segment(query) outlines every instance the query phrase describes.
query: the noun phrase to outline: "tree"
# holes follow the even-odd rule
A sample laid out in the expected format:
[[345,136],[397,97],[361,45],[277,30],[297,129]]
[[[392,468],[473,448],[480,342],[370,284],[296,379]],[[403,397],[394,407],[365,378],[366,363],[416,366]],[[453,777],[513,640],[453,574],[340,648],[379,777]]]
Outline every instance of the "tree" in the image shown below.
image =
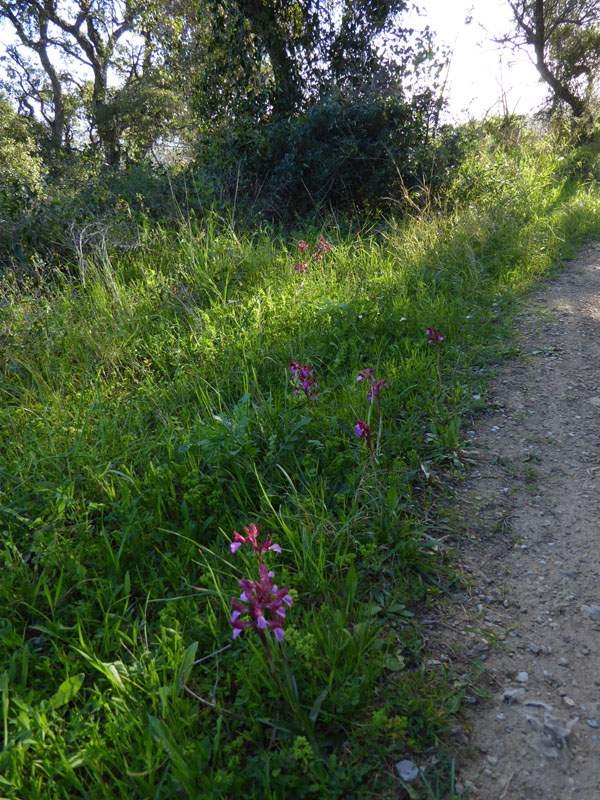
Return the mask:
[[18,222],[28,205],[42,192],[43,164],[38,152],[36,141],[38,131],[36,122],[24,118],[16,112],[6,98],[0,95],[0,262],[6,260],[14,243],[15,231],[18,227]]
[[229,118],[245,113],[263,118],[279,119],[292,116],[331,91],[355,90],[362,85],[402,80],[418,61],[432,58],[433,53],[428,33],[415,40],[412,31],[401,25],[400,16],[408,7],[408,0],[206,0],[205,13],[197,41],[203,54],[196,60],[200,66],[197,76],[197,100],[202,113],[208,117],[226,108]]
[[0,0],[0,16],[9,22],[18,40],[6,49],[5,59],[11,84],[10,90],[20,106],[32,117],[34,104],[50,127],[52,145],[57,149],[63,148],[69,139],[68,106],[76,96],[88,120],[90,140],[102,152],[107,163],[115,166],[120,160],[123,131],[140,123],[148,140],[150,122],[155,121],[155,138],[159,135],[165,116],[160,110],[162,104],[172,111],[174,104],[168,81],[160,68],[160,49],[154,36],[156,16],[160,14],[160,3],[135,0]]
[[555,104],[566,103],[578,119],[590,115],[590,105],[597,89],[597,82],[600,69],[600,0],[508,0],[514,17],[516,31],[502,40],[517,46],[533,47],[535,58],[534,62],[542,79],[550,86]]
[[10,22],[23,47],[35,53],[51,88],[49,93],[40,72],[39,65],[35,65],[16,47],[7,47],[9,77],[17,83],[21,91],[18,93],[20,106],[25,106],[29,112],[28,116],[33,117],[34,113],[31,102],[36,103],[42,116],[50,126],[52,146],[59,149],[63,144],[65,121],[63,86],[57,71],[49,55],[50,42],[49,29],[49,19],[41,8],[35,20],[32,11],[23,4],[1,1],[0,6],[0,15]]

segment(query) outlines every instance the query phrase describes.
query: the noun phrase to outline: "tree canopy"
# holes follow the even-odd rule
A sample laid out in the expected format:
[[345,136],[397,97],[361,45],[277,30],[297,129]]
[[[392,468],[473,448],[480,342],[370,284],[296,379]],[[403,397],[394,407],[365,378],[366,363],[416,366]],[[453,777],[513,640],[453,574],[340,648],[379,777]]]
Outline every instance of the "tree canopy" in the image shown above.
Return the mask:
[[210,36],[206,37],[206,26],[199,33],[198,40],[204,47],[197,74],[197,99],[204,113],[213,114],[224,104],[234,113],[246,112],[280,118],[296,113],[332,90],[354,90],[377,83],[381,86],[406,82],[420,63],[434,56],[428,30],[420,35],[402,25],[401,14],[407,10],[409,0],[250,0],[208,0],[204,22],[210,30]]
[[33,117],[38,113],[49,127],[51,144],[56,149],[67,148],[73,144],[75,115],[80,112],[82,124],[87,126],[90,142],[101,151],[109,164],[116,164],[120,160],[123,133],[133,126],[143,142],[148,139],[149,121],[154,120],[155,136],[160,135],[161,125],[173,111],[174,102],[169,93],[169,83],[161,69],[155,19],[161,13],[159,4],[150,2],[105,0],[65,2],[61,0],[0,0],[0,16],[11,25],[17,41],[6,48],[3,59],[8,81],[5,87],[23,114]]
[[150,0],[0,0],[0,17],[13,29],[14,41],[4,49],[5,90],[23,115],[45,120],[50,144],[56,150],[74,148],[84,139],[110,164],[118,164],[124,151],[143,155],[162,136],[170,134],[184,116],[189,125],[191,105],[203,130],[245,119],[257,121],[290,118],[332,91],[359,91],[364,86],[398,87],[411,79],[418,64],[434,56],[428,32],[417,36],[400,22],[409,0],[171,0],[166,3]]

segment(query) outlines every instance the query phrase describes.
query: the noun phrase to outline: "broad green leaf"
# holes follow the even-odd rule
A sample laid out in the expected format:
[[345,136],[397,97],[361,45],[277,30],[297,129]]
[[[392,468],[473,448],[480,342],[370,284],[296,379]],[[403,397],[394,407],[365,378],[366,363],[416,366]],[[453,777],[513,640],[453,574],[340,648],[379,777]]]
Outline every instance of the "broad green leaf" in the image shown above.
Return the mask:
[[54,710],[64,705],[72,700],[79,691],[83,683],[85,677],[85,673],[80,673],[65,680],[51,699],[49,705]]

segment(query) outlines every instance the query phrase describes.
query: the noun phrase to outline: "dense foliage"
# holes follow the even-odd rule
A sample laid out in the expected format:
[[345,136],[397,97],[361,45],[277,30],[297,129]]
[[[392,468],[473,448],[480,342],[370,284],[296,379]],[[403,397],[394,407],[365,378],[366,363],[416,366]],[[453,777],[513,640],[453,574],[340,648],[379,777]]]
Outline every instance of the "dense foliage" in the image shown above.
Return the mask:
[[416,188],[425,181],[436,184],[447,164],[438,163],[430,170],[437,144],[436,125],[439,104],[430,91],[405,99],[401,92],[386,94],[366,91],[355,95],[333,94],[314,104],[298,118],[277,120],[258,129],[251,126],[223,130],[219,136],[213,135],[205,150],[229,197],[239,196],[273,220],[284,221],[298,214],[360,211],[388,208],[401,200],[404,187]]

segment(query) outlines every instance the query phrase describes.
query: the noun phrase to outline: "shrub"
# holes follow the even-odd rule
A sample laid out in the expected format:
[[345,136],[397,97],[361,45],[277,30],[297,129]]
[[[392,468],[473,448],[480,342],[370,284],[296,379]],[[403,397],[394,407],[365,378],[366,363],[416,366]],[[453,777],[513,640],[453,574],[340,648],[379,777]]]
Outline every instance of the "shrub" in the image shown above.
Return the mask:
[[205,141],[198,162],[199,169],[215,168],[229,189],[230,195],[244,196],[272,218],[282,220],[290,215],[303,214],[324,207],[346,212],[355,208],[370,209],[388,205],[391,197],[399,197],[398,186],[414,187],[422,181],[422,166],[431,143],[436,103],[430,91],[407,100],[400,94],[377,95],[368,93],[355,96],[330,95],[315,103],[299,118],[274,121],[259,128],[244,124],[226,128],[210,142]]

